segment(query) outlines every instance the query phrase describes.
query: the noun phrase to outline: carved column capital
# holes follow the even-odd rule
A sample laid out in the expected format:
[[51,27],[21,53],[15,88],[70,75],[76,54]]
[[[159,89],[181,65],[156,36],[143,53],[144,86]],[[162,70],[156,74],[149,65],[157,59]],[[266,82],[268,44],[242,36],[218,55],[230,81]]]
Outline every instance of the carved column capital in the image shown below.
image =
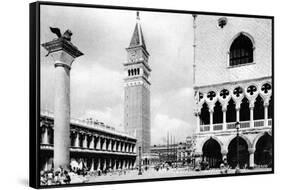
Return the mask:
[[254,148],[248,148],[249,154],[254,154],[256,149]]

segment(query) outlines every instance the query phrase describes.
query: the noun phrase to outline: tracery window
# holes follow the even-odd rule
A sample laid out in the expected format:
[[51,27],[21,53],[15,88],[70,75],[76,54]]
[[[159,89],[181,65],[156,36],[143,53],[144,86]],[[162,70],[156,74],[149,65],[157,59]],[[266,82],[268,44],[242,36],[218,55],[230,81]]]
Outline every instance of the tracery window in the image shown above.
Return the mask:
[[230,66],[234,66],[242,64],[251,63],[253,62],[253,46],[252,42],[248,37],[241,33],[233,42],[230,48]]

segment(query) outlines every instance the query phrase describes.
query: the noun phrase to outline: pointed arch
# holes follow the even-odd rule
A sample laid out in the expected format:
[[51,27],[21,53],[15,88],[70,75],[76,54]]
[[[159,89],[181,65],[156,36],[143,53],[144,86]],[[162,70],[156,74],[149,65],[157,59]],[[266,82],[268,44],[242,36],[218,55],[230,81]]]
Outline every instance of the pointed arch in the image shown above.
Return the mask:
[[203,147],[206,142],[211,139],[212,139],[216,140],[219,144],[221,149],[223,150],[223,145],[224,145],[220,139],[216,136],[207,136],[207,138],[206,136],[202,142],[201,141],[201,146],[199,147]]
[[229,46],[229,66],[236,66],[241,64],[252,63],[254,59],[253,50],[254,52],[254,40],[250,34],[244,32],[240,32],[231,40],[231,44]]
[[262,136],[267,135],[272,136],[267,132],[262,132],[264,133],[260,133],[254,138],[253,143],[253,148],[255,148],[258,141]]
[[236,120],[236,106],[235,101],[231,98],[228,103],[226,113],[226,122],[235,122]]
[[241,102],[240,107],[240,121],[246,121],[250,120],[250,114],[249,101],[247,97],[244,97]]
[[254,107],[254,120],[257,120],[264,119],[264,102],[263,98],[259,95],[258,95],[255,100]]
[[216,103],[215,102],[213,117],[213,123],[215,124],[219,123],[223,123],[223,118],[222,105],[218,99]]
[[200,113],[200,124],[204,125],[209,124],[210,124],[210,118],[209,107],[207,103],[205,101],[202,105]]
[[[242,134],[239,134],[239,137],[246,141],[248,148],[252,148],[253,146],[251,142],[247,136]],[[226,148],[228,148],[230,143],[232,142],[230,141],[232,141],[238,136],[234,135],[233,135],[225,145]]]

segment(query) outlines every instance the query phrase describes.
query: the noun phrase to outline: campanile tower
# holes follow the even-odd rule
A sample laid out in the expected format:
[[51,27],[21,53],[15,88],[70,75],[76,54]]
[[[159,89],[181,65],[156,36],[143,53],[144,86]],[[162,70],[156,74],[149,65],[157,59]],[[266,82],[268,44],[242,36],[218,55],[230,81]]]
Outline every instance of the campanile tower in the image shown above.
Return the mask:
[[124,122],[125,130],[131,134],[136,135],[137,141],[137,151],[140,146],[143,153],[149,153],[151,137],[150,133],[151,129],[150,124],[150,86],[151,84],[149,80],[151,69],[148,63],[149,54],[146,48],[145,42],[140,22],[139,12],[137,12],[137,19],[133,34],[128,48],[126,48],[127,54],[127,61],[123,64],[126,76],[125,75],[124,84],[125,97],[124,106]]

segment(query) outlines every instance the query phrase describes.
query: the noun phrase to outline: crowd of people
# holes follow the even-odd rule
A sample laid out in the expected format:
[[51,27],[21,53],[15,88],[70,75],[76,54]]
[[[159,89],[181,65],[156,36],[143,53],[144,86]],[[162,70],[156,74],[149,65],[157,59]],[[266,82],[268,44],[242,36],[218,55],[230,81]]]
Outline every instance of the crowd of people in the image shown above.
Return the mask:
[[48,171],[41,171],[40,174],[40,184],[43,185],[52,185],[69,184],[71,182],[71,178],[69,172],[61,167],[60,166],[59,170],[55,171],[52,170]]

